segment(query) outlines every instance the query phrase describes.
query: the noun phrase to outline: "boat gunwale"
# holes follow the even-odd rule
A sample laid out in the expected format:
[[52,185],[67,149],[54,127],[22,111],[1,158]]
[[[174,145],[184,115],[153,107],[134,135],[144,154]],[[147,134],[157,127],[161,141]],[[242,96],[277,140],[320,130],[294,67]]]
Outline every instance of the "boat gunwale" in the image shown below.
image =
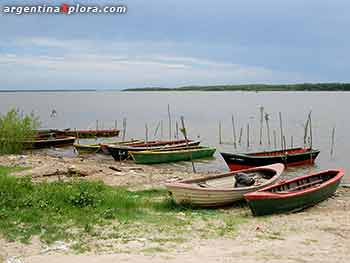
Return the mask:
[[[265,188],[275,181],[279,179],[285,168],[285,165],[281,163],[275,163],[275,164],[257,167],[246,169],[239,170],[227,173],[221,173],[223,174],[205,176],[197,178],[187,179],[176,182],[170,183],[166,183],[165,186],[169,188],[185,189],[189,190],[193,190],[207,192],[233,192],[248,191],[254,189]],[[275,173],[270,179],[259,185],[255,185],[246,187],[222,188],[218,188],[212,187],[205,188],[195,185],[191,185],[188,183],[194,183],[202,181],[209,179],[215,179],[227,177],[232,176],[239,172],[252,172],[260,170],[266,170],[271,171]]]
[[133,150],[138,151],[147,151],[155,149],[174,148],[180,147],[182,146],[186,146],[187,144],[191,146],[196,144],[198,145],[202,141],[198,140],[195,140],[191,141],[187,142],[189,143],[183,142],[176,144],[177,143],[172,144],[156,145],[144,146],[140,146],[116,144],[115,145],[111,144],[105,144],[106,147],[118,150],[126,150],[132,152]]
[[[245,198],[249,201],[265,199],[282,199],[299,196],[309,193],[315,192],[323,188],[336,183],[342,179],[345,173],[344,168],[340,168],[336,169],[330,169],[308,174],[277,183],[263,188],[254,192],[249,193],[245,194]],[[324,182],[319,185],[306,188],[299,191],[293,192],[285,192],[283,193],[266,191],[269,189],[277,187],[283,185],[288,184],[305,179],[311,177],[331,172],[336,172],[337,174],[332,178]]]

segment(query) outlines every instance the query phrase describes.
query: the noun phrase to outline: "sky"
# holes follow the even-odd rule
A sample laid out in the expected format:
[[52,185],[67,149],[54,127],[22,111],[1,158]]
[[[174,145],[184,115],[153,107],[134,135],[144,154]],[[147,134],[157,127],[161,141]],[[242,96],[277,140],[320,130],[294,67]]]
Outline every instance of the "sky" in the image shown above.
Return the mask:
[[27,89],[113,89],[152,87],[173,87],[189,85],[210,85],[263,83],[350,82],[350,30],[350,1],[346,0],[224,0],[220,1],[150,0],[99,1],[95,0],[81,1],[12,1],[0,0],[0,10],[6,5],[66,4],[113,5],[127,5],[127,14],[120,14],[28,15],[0,14],[0,90]]

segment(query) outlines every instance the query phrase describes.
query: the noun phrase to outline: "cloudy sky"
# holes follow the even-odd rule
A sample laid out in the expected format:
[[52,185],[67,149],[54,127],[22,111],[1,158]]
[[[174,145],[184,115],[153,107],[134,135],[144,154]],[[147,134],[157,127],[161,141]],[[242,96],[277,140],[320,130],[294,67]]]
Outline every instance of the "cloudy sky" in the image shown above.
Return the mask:
[[[267,83],[336,82],[350,82],[350,33],[350,2],[346,0],[230,0],[216,1],[154,0],[90,1],[63,1],[69,4],[75,3],[86,4],[125,4],[129,11],[123,15],[24,15],[19,16],[0,13],[0,71],[1,89],[71,89],[78,88],[117,89],[155,86],[172,87],[186,85],[196,85]],[[22,4],[62,4],[62,1],[11,1],[1,0],[0,5]]]

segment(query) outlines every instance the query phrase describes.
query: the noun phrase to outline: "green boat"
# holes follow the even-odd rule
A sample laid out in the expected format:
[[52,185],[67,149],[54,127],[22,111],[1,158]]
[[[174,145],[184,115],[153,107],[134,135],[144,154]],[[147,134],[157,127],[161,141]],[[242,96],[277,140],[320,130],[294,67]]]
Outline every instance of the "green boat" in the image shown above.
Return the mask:
[[206,147],[200,146],[187,147],[189,148],[183,147],[179,148],[148,151],[142,151],[130,152],[130,154],[135,162],[135,163],[140,164],[148,164],[165,163],[183,161],[188,161],[192,159],[196,159],[203,158],[212,157],[216,150],[215,148]]
[[344,169],[336,169],[334,170],[327,170],[309,175],[302,176],[275,184],[254,192],[245,194],[244,196],[253,214],[257,216],[265,215],[274,213],[295,212],[314,205],[330,197],[337,189],[344,174]]

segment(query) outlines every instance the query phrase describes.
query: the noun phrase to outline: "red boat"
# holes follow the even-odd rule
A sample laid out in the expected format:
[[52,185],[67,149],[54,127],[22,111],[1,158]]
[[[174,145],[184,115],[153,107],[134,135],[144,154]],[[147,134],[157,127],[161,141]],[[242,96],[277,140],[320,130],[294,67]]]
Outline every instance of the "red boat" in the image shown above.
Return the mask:
[[304,148],[294,148],[290,149],[264,152],[246,153],[220,153],[229,167],[231,171],[246,169],[254,167],[268,165],[276,163],[282,163],[288,166],[293,166],[309,164],[313,164],[318,155],[320,151],[316,149]]

